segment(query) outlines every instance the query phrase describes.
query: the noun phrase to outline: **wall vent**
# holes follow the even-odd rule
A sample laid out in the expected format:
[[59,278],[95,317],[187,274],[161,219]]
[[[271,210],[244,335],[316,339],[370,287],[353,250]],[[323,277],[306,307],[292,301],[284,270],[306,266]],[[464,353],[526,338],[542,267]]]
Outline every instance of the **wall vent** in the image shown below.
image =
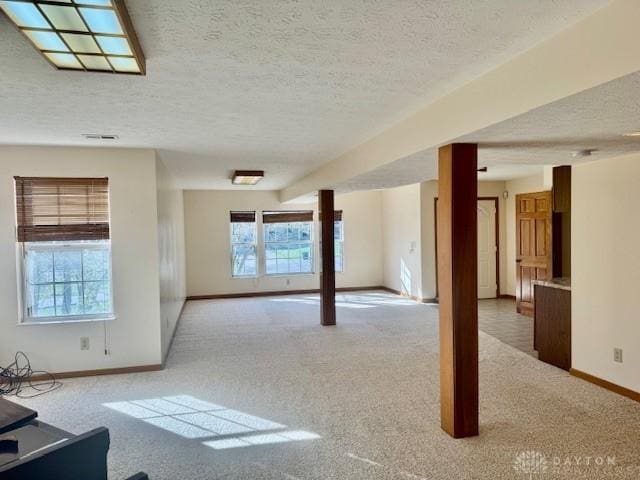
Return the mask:
[[82,135],[85,139],[94,140],[116,140],[119,138],[117,135],[97,134],[84,134]]

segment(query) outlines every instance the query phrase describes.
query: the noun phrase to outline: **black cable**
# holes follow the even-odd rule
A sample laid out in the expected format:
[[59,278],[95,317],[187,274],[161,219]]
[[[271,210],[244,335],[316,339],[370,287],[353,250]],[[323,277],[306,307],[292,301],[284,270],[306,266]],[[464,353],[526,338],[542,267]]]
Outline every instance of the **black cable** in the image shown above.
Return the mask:
[[[14,395],[19,398],[27,399],[36,397],[55,390],[61,387],[63,384],[56,380],[55,376],[49,372],[33,370],[31,366],[29,358],[23,352],[17,351],[14,357],[14,362],[6,367],[0,367],[0,396],[5,395]],[[47,376],[46,380],[35,381],[31,380],[34,375]],[[23,393],[24,390],[29,390],[34,391],[37,393],[27,394]]]

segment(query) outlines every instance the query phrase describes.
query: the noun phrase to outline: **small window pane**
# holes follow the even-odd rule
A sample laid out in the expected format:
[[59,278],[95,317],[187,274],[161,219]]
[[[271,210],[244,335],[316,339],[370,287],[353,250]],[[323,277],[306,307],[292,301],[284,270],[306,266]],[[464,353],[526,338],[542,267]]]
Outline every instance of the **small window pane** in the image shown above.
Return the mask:
[[33,4],[15,1],[1,1],[0,5],[8,15],[17,25],[22,27],[43,28],[49,29],[50,25]]
[[78,58],[87,69],[92,70],[112,71],[112,69],[105,57],[94,55],[78,55]]
[[254,245],[234,245],[232,253],[233,273],[234,276],[254,276],[257,272],[257,264],[256,249]]
[[299,224],[295,223],[293,223],[288,225],[287,234],[287,240],[291,241],[295,241],[299,240],[300,234],[300,229]]
[[54,287],[52,283],[47,285],[39,285],[32,288],[32,299],[31,297],[32,313],[32,317],[46,317],[55,316],[54,291]]
[[274,246],[270,245],[266,245],[265,248],[265,255],[267,260],[274,259],[276,258],[276,249]]
[[87,249],[82,252],[83,256],[82,262],[83,268],[83,277],[85,281],[105,281],[109,279],[109,256],[107,251],[101,250]]
[[277,267],[276,271],[278,274],[282,274],[289,273],[288,266],[289,268],[288,259],[286,258],[283,259],[279,258],[277,260]]
[[75,0],[75,3],[78,4],[94,5],[103,6],[110,6],[111,4],[111,0]]
[[266,262],[266,273],[269,274],[273,274],[277,273],[277,260],[275,259],[267,259]]
[[69,251],[56,251],[54,254],[54,282],[61,282],[82,281],[82,266],[81,251],[77,250],[73,250]]
[[57,67],[64,68],[79,69],[83,69],[82,65],[80,64],[75,56],[71,54],[57,53],[44,53]]
[[43,252],[33,252],[28,255],[28,277],[31,284],[53,283],[53,253],[45,251]]
[[302,226],[300,230],[300,240],[310,240],[311,238],[311,224],[309,223],[304,223],[306,224],[302,224]]
[[140,70],[136,61],[132,58],[126,58],[109,56],[109,61],[113,66],[116,71],[120,72],[124,72],[139,73]]
[[96,43],[93,39],[91,35],[63,33],[62,36],[72,50],[77,53],[100,53],[100,49]]
[[69,50],[56,32],[48,32],[24,30],[24,32],[36,46],[39,50],[50,50],[68,52]]
[[111,309],[110,301],[111,303],[110,282],[106,281],[84,282],[84,313],[89,314],[109,313]]
[[98,9],[92,8],[78,8],[92,32],[96,33],[119,34],[123,34],[122,29],[115,13],[113,10]]
[[274,227],[274,224],[267,224],[264,226],[265,230],[265,241],[268,242],[272,242],[276,241],[276,231]]
[[82,284],[78,282],[78,283],[55,284],[55,289],[56,315],[78,315],[83,313],[83,307]]
[[44,4],[40,4],[40,7],[44,12],[56,29],[63,30],[87,31],[87,29],[76,9],[77,8],[72,7]]
[[116,37],[96,36],[97,41],[104,52],[104,53],[114,55],[133,55],[129,45],[125,38]]

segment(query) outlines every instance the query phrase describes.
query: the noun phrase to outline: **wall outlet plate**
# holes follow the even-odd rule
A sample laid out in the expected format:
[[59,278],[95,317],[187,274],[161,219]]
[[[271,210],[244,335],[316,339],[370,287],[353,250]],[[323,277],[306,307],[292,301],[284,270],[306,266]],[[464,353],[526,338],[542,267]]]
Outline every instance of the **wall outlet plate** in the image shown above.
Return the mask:
[[80,349],[83,350],[89,350],[90,348],[90,342],[89,337],[80,337]]
[[623,363],[623,350],[620,348],[614,348],[614,362],[621,363]]

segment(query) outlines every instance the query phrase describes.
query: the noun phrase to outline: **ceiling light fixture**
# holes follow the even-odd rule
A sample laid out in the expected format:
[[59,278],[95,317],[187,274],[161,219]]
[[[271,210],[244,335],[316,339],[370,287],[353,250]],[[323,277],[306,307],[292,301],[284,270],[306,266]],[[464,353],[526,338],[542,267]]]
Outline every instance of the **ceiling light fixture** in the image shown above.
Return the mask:
[[0,0],[0,8],[14,25],[22,32],[49,63],[60,70],[64,70],[144,75],[146,70],[145,58],[123,0]]
[[624,134],[623,136],[628,137],[640,137],[640,131],[635,131],[637,132],[632,132]]
[[264,171],[235,170],[232,180],[233,185],[254,185],[264,178]]

